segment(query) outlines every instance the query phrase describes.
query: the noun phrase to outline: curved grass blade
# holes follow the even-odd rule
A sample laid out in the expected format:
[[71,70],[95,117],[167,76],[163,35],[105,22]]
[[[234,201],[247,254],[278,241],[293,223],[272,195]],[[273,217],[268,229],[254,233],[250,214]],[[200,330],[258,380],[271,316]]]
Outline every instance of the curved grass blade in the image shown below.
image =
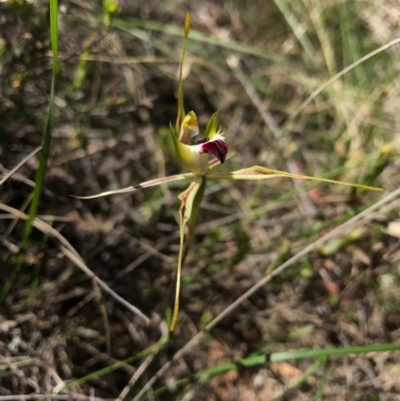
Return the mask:
[[339,79],[344,75],[351,71],[366,61],[378,54],[396,45],[400,44],[400,38],[397,38],[383,45],[371,52],[360,58],[336,74],[320,86],[307,97],[296,109],[290,116],[287,120],[283,126],[282,131],[288,132],[293,122],[314,99],[322,92],[328,87]]
[[44,184],[45,176],[47,168],[47,163],[50,151],[54,113],[55,84],[58,67],[57,61],[58,53],[58,0],[50,0],[50,33],[53,56],[52,67],[52,77],[48,111],[42,139],[42,148],[39,161],[39,166],[36,174],[35,183],[35,187],[29,210],[29,217],[26,223],[20,248],[17,257],[16,263],[12,272],[2,289],[0,296],[0,301],[3,300],[9,291],[21,268],[24,258],[24,254],[27,248],[29,240],[33,227],[33,223],[37,213]]
[[192,212],[196,214],[194,211],[194,202],[196,195],[204,180],[202,176],[197,176],[187,189],[177,197],[181,200],[180,213],[180,248],[179,252],[177,273],[175,297],[174,306],[171,324],[170,331],[173,331],[176,325],[179,311],[179,301],[181,281],[181,274],[183,261],[184,247],[185,231],[185,227],[192,215]]
[[82,199],[93,199],[106,196],[118,194],[130,193],[134,193],[144,188],[160,185],[167,182],[176,181],[185,179],[193,177],[193,173],[187,173],[185,174],[181,174],[165,177],[159,178],[144,182],[135,186],[130,186],[125,188],[114,190],[107,191],[93,195],[85,196],[69,195],[75,198]]
[[227,173],[208,174],[208,177],[214,179],[248,180],[260,180],[278,177],[283,177],[322,182],[343,185],[366,190],[378,192],[383,192],[382,188],[367,186],[368,185],[357,184],[335,180],[320,177],[316,177],[297,174],[271,169],[260,166],[254,166]]

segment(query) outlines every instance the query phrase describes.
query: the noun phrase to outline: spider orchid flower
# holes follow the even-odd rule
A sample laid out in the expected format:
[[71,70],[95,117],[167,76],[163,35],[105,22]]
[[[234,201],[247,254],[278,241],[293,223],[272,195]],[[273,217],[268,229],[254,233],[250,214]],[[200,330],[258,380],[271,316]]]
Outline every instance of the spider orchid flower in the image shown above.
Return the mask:
[[[181,281],[181,272],[184,260],[194,236],[195,223],[200,203],[202,199],[207,178],[215,180],[223,179],[238,180],[264,180],[279,177],[283,177],[337,184],[374,191],[381,191],[383,189],[364,185],[350,183],[323,178],[289,173],[260,166],[256,166],[225,173],[215,173],[210,170],[222,163],[229,157],[228,148],[223,134],[217,122],[218,112],[212,115],[206,127],[204,139],[195,141],[195,137],[199,134],[198,122],[196,115],[193,111],[185,114],[183,100],[182,71],[190,25],[190,16],[188,13],[185,20],[183,49],[181,59],[178,86],[178,113],[175,127],[170,123],[170,131],[177,158],[185,168],[189,169],[191,172],[160,178],[144,182],[138,185],[116,190],[103,192],[95,195],[82,197],[74,196],[81,199],[91,199],[114,194],[134,193],[144,188],[160,185],[168,182],[180,180],[191,180],[189,187],[177,197],[181,201],[180,212],[180,247],[178,260],[175,299],[170,330],[173,331],[177,322],[179,310],[179,301]],[[217,158],[209,161],[209,155],[213,155]],[[189,229],[185,239],[186,226]]]
[[191,110],[183,119],[178,132],[175,131],[171,124],[170,129],[177,157],[182,165],[192,171],[195,176],[202,176],[206,175],[209,169],[209,159],[208,155],[213,155],[218,159],[221,164],[225,161],[228,151],[228,147],[220,127],[217,130],[217,121],[218,113],[215,113],[210,119],[207,125],[205,136],[203,140],[194,141],[193,138],[197,136],[199,132],[196,114]]

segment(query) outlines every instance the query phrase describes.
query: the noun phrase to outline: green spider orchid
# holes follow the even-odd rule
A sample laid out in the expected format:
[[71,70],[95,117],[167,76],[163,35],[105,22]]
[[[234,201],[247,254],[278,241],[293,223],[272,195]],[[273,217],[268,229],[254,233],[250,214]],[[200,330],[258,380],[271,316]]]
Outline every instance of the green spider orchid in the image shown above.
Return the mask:
[[175,131],[171,123],[170,129],[176,153],[182,165],[192,171],[195,176],[203,176],[209,171],[208,158],[207,154],[212,154],[217,157],[221,164],[224,162],[227,154],[228,148],[221,132],[221,128],[217,129],[217,112],[212,116],[209,121],[206,128],[205,139],[197,142],[193,143],[193,138],[199,134],[198,122],[196,114],[192,111],[185,115],[183,100],[183,92],[182,73],[188,35],[190,27],[190,14],[187,14],[185,19],[184,32],[184,42],[180,65],[178,89],[178,111]]
[[[300,175],[259,166],[255,166],[226,173],[212,173],[212,169],[225,161],[227,157],[228,147],[220,127],[217,122],[218,113],[213,114],[208,123],[205,132],[205,139],[194,141],[194,137],[200,134],[196,114],[192,111],[185,114],[183,100],[182,71],[190,25],[190,17],[188,13],[185,19],[183,48],[182,52],[178,85],[178,113],[175,127],[170,125],[171,136],[173,141],[177,157],[183,166],[192,171],[190,172],[156,179],[144,182],[138,185],[116,190],[103,192],[92,196],[77,197],[81,199],[91,199],[114,194],[133,193],[144,188],[155,186],[172,181],[183,180],[192,180],[188,188],[177,197],[181,201],[180,212],[180,249],[178,259],[175,300],[170,330],[173,331],[177,322],[179,310],[179,301],[181,282],[181,272],[183,263],[193,238],[197,213],[202,199],[207,177],[216,180],[222,179],[243,180],[262,180],[277,177],[283,177],[312,180],[316,181],[349,186],[374,191],[383,191],[379,188],[316,177]],[[217,158],[209,161],[208,155],[213,155]],[[188,231],[185,242],[185,231],[187,225]]]

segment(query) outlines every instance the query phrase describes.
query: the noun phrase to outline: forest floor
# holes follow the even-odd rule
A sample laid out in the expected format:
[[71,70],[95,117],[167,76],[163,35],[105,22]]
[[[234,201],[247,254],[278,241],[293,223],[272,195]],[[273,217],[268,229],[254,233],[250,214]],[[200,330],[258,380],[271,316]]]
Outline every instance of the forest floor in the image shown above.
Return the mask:
[[[174,1],[122,2],[110,22],[100,2],[72,1],[59,3],[59,60],[51,150],[38,217],[20,271],[16,272],[16,261],[39,161],[37,153],[0,185],[0,280],[3,297],[0,306],[0,400],[132,400],[161,368],[168,367],[146,393],[152,400],[400,400],[400,351],[341,355],[318,360],[307,358],[244,365],[243,358],[292,350],[326,349],[400,342],[400,269],[399,172],[400,116],[398,109],[400,90],[398,46],[385,50],[335,81],[301,110],[302,102],[330,78],[366,54],[399,36],[399,0],[379,3],[277,0],[273,2]],[[134,193],[81,201],[69,195],[90,195],[181,172],[169,135],[169,123],[175,121],[177,80],[184,16],[189,10],[193,19],[184,72],[185,109],[196,111],[202,131],[216,109],[229,146],[236,154],[218,169],[228,171],[254,165],[382,187],[383,194],[281,178],[254,182],[209,180],[203,201],[194,242],[184,266],[179,322],[172,336],[165,321],[173,303],[179,242],[179,194],[188,184],[183,181]],[[47,2],[0,2],[0,179],[41,144],[51,82],[51,60]],[[212,320],[268,275],[268,281],[218,321]],[[330,239],[324,236],[392,193],[392,199],[348,224]],[[280,270],[281,264],[306,249],[305,253]],[[149,318],[147,322],[131,308],[131,304]],[[4,292],[7,281],[14,277],[10,291]],[[103,290],[100,280],[113,290],[111,294]]]

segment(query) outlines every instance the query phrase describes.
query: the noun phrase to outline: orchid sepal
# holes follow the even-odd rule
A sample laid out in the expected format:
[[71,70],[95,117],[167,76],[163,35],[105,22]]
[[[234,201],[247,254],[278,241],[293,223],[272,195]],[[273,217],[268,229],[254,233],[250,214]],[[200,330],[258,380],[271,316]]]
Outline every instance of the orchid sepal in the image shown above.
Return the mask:
[[226,173],[219,173],[207,174],[208,178],[213,179],[249,180],[261,180],[279,177],[283,177],[315,181],[343,185],[366,190],[378,192],[384,191],[381,188],[364,185],[329,179],[320,177],[316,177],[303,175],[290,173],[283,171],[271,169],[256,165],[251,167]]
[[173,312],[170,328],[170,331],[173,331],[176,325],[178,317],[180,301],[181,274],[184,255],[185,228],[193,213],[195,216],[198,210],[194,210],[194,206],[198,208],[199,204],[194,204],[195,198],[203,182],[204,178],[200,176],[195,176],[188,188],[177,197],[181,200],[181,204],[179,212],[180,216],[180,246],[178,260],[176,288]]
[[186,173],[184,174],[179,174],[171,176],[163,177],[143,182],[135,186],[131,186],[120,189],[107,191],[97,194],[87,196],[83,196],[71,195],[69,196],[79,199],[85,199],[83,200],[93,199],[106,196],[118,194],[124,194],[128,193],[131,194],[136,192],[144,188],[161,185],[168,182],[175,181],[192,178],[194,177],[193,173]]

